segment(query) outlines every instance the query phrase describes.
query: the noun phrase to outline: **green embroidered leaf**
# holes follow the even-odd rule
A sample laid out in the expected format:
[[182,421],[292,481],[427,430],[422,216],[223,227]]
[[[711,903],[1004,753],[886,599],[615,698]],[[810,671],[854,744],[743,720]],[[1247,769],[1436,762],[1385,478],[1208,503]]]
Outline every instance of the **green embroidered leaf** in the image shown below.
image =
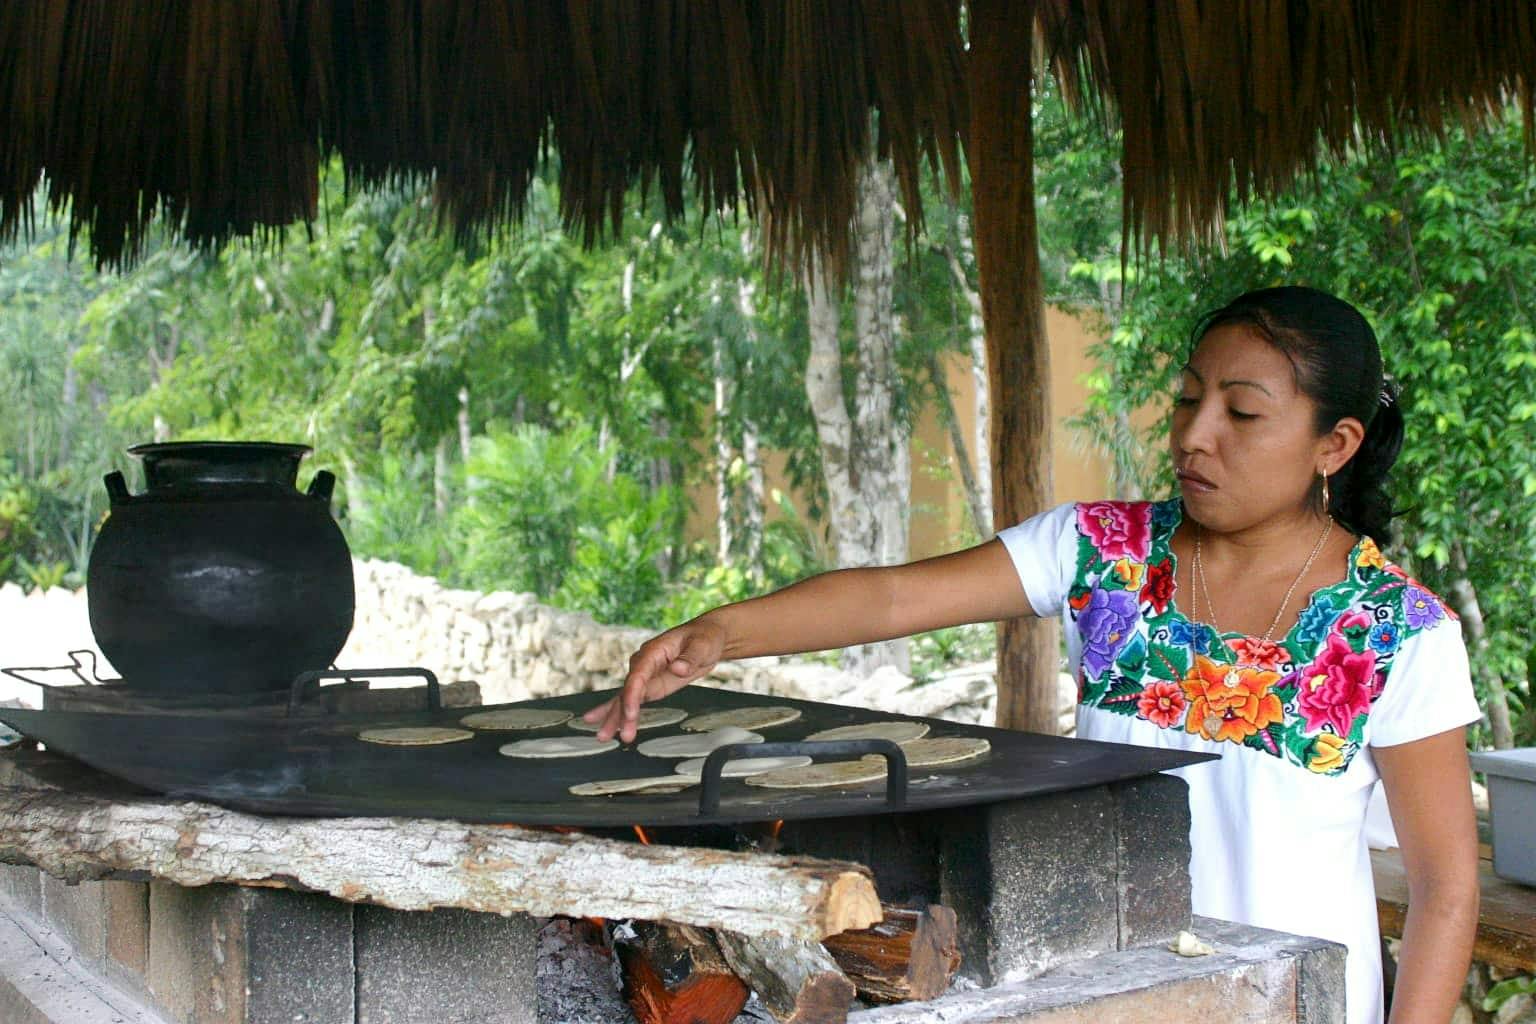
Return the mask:
[[1138,701],[1142,693],[1142,687],[1132,680],[1121,677],[1109,690],[1106,696],[1097,705],[1105,710],[1132,717],[1138,714]]

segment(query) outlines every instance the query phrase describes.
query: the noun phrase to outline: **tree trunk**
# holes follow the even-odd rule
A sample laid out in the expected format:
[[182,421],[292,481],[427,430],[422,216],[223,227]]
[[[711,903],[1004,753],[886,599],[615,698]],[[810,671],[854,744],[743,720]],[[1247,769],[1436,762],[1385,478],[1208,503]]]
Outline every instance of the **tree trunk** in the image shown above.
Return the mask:
[[[855,380],[851,462],[861,515],[850,523],[850,529],[866,533],[853,547],[870,560],[857,562],[838,557],[840,566],[896,564],[907,560],[910,483],[910,441],[905,424],[896,421],[895,398],[899,382],[895,361],[893,211],[896,200],[893,171],[889,162],[874,160],[861,167],[858,186],[859,202],[856,229],[857,269],[854,291],[854,316],[857,359]],[[910,666],[909,646],[905,638],[846,649],[842,667],[862,676],[888,664],[906,673]]]
[[[763,576],[762,553],[766,488],[758,438],[754,418],[750,415],[742,415],[742,453],[747,483],[740,493],[745,561],[749,575],[756,583],[761,583]],[[756,353],[759,343],[756,326],[755,285],[747,276],[740,276],[737,281],[737,304],[749,353]],[[741,237],[741,246],[744,259],[751,259],[753,244],[750,230],[743,230]],[[750,380],[753,369],[750,354],[741,375],[743,381]]]
[[457,427],[460,458],[462,462],[468,462],[471,455],[471,446],[472,436],[470,412],[470,393],[467,385],[461,387],[457,393],[459,408],[457,414]]
[[[989,392],[992,396],[991,437],[994,523],[1007,526],[1043,509],[1053,500],[1050,460],[1049,372],[1033,189],[1031,102],[1031,62],[1034,4],[995,0],[974,0],[970,5],[968,72],[972,102],[968,159],[973,191],[979,284],[986,331]],[[997,725],[1052,734],[1057,728],[1058,641],[1054,622],[1024,618],[999,624]]]
[[977,266],[969,216],[955,209],[954,219],[958,256],[950,247],[945,250],[953,277],[966,302],[968,311],[967,322],[975,405],[974,434],[972,448],[976,473],[976,493],[972,507],[983,511],[975,512],[978,534],[985,538],[992,533],[992,480],[990,460],[990,390],[988,376],[987,342],[980,294],[971,284],[967,268]]
[[[1474,665],[1487,663],[1481,656],[1486,649],[1487,641],[1485,622],[1476,590],[1467,574],[1468,565],[1464,549],[1457,543],[1452,545],[1452,565],[1456,575],[1449,588],[1446,596],[1460,618],[1465,640]],[[1481,674],[1487,687],[1486,711],[1490,724],[1494,749],[1511,749],[1514,745],[1514,732],[1503,678],[1496,672],[1486,668]]]
[[734,559],[734,544],[733,529],[734,511],[731,492],[730,468],[733,458],[733,449],[729,439],[728,418],[731,396],[731,388],[725,365],[724,339],[717,335],[713,342],[714,411],[714,479],[716,490],[717,562],[722,566],[732,564]]
[[448,486],[450,435],[446,433],[440,436],[434,448],[433,473],[434,512],[439,523],[446,519],[448,511]]
[[[947,374],[937,354],[929,356],[929,371],[940,406],[940,414],[948,433],[974,529],[979,537],[986,538],[992,534],[990,498],[984,500],[974,461],[969,453],[961,424],[948,388]],[[982,458],[980,465],[985,466],[988,455]]]

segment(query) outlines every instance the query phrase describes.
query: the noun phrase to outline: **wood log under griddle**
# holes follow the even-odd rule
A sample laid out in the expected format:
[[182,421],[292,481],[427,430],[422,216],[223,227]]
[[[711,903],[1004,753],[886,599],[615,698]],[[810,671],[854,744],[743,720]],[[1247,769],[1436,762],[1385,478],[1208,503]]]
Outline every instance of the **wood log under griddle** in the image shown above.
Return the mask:
[[752,937],[720,930],[715,936],[730,967],[748,984],[779,1024],[843,1024],[855,994],[855,987],[820,943],[776,937]]
[[832,958],[854,984],[860,997],[870,1002],[887,1003],[935,998],[947,990],[961,962],[956,914],[951,908],[932,904],[922,911],[885,907],[885,920],[871,928],[840,933],[822,941]]
[[749,987],[733,972],[708,929],[643,922],[633,922],[634,940],[615,940],[614,948],[620,960],[624,997],[639,1024],[727,1024],[737,1016],[749,997]]

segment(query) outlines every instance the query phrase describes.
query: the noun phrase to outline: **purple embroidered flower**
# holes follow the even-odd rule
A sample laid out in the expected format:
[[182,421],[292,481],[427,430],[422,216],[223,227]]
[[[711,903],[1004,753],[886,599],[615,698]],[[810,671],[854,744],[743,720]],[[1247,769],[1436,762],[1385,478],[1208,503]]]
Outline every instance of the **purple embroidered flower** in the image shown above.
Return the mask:
[[1438,599],[1434,595],[1420,587],[1411,585],[1406,588],[1403,600],[1406,622],[1409,628],[1417,630],[1426,628],[1433,625],[1445,616]]
[[1097,678],[1107,670],[1134,634],[1138,617],[1137,596],[1127,591],[1094,589],[1087,607],[1078,616],[1078,626],[1084,641],[1082,664],[1090,678]]

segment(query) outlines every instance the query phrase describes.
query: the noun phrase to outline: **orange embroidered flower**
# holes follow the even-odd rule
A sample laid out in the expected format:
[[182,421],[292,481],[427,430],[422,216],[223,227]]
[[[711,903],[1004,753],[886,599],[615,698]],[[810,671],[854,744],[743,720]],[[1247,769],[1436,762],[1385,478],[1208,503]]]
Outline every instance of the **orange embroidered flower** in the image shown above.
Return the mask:
[[1137,592],[1141,590],[1146,570],[1145,564],[1126,558],[1122,558],[1113,563],[1113,571],[1123,582],[1127,590]]
[[1189,705],[1185,730],[1211,740],[1240,742],[1283,718],[1283,707],[1279,698],[1269,690],[1282,677],[1275,672],[1219,664],[1198,654],[1195,663],[1180,684]]
[[1380,570],[1386,569],[1387,564],[1379,549],[1372,539],[1365,537],[1360,544],[1360,549],[1355,563],[1358,568],[1368,566]]

